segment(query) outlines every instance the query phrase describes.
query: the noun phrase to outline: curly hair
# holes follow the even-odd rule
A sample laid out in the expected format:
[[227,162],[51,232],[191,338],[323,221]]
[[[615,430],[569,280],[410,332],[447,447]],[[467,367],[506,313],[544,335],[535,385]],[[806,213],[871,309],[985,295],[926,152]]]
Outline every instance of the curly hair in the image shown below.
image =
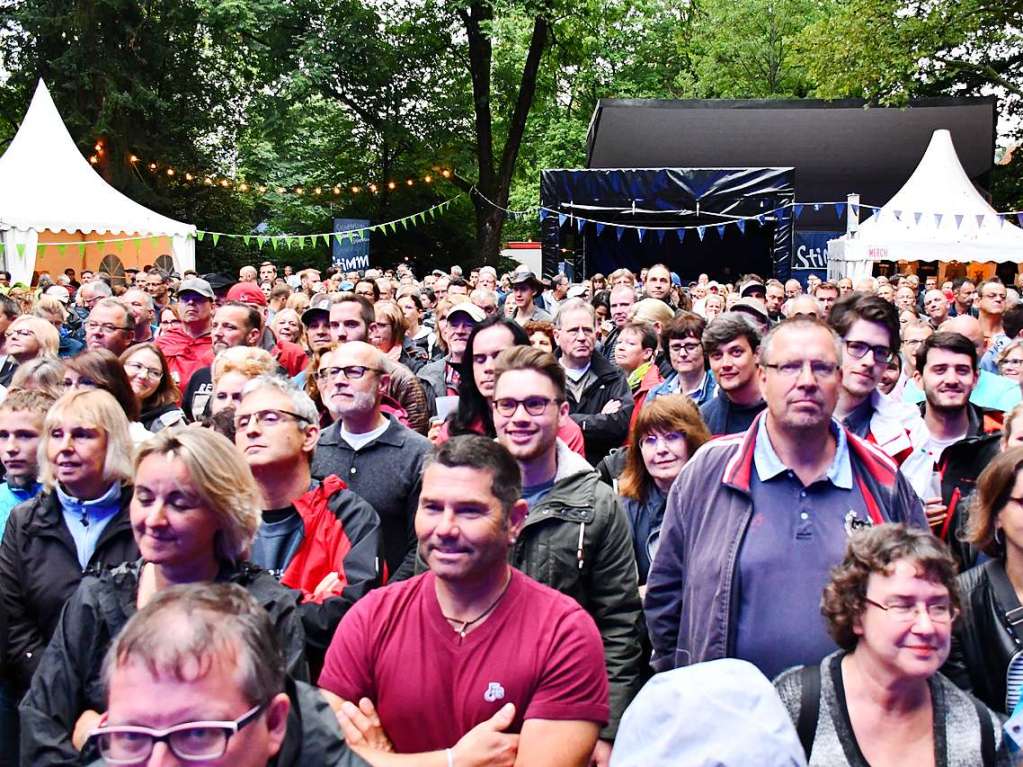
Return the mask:
[[926,530],[888,523],[876,526],[852,535],[849,540],[843,562],[833,569],[822,596],[821,611],[826,620],[829,634],[842,649],[853,650],[859,640],[854,628],[866,606],[866,593],[870,575],[875,573],[885,575],[890,574],[898,561],[907,559],[915,564],[924,578],[946,587],[954,611],[959,612],[960,601],[956,583],[957,565],[944,543]]

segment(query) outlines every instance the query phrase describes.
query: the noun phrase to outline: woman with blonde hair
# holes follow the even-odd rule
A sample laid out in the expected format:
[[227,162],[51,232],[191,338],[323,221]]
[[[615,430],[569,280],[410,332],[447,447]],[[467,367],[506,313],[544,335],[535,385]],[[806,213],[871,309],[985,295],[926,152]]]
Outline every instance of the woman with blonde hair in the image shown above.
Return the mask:
[[139,555],[129,522],[128,507],[132,494],[132,444],[125,412],[107,391],[67,391],[46,414],[39,450],[40,480],[45,488],[38,496],[14,508],[0,544],[0,595],[8,621],[7,672],[17,694],[23,693],[39,665],[42,652],[56,628],[61,609],[77,587],[86,568],[131,562]]
[[248,381],[261,375],[269,375],[277,372],[279,366],[270,353],[258,347],[237,346],[228,348],[217,354],[211,368],[211,376],[213,387],[213,394],[209,404],[209,413],[214,416],[230,407],[235,407],[240,402],[243,388]]
[[65,366],[61,359],[52,357],[39,357],[17,368],[11,380],[11,388],[42,391],[57,399],[65,392],[66,388],[64,384]]
[[369,329],[369,341],[391,360],[407,367],[413,372],[417,372],[428,360],[426,353],[419,347],[406,343],[406,323],[405,314],[398,304],[389,300],[382,300],[374,303],[375,322]]
[[280,584],[273,575],[247,562],[248,553],[262,520],[260,491],[245,460],[232,443],[219,434],[200,428],[172,428],[157,433],[140,450],[134,462],[135,490],[130,505],[130,523],[142,558],[85,577],[67,606],[21,708],[23,724],[22,757],[25,764],[51,763],[57,753],[68,763],[74,763],[89,732],[98,725],[105,706],[101,681],[102,659],[109,644],[132,615],[147,604],[159,592],[173,585],[202,582],[230,582],[244,587],[269,614],[293,679],[306,680],[305,636],[297,610],[295,593]]
[[[16,367],[37,358],[57,356],[60,340],[58,331],[51,323],[40,317],[32,315],[21,315],[12,321],[5,332],[5,351],[7,359],[0,371],[0,385],[9,386]],[[11,360],[15,365],[10,365]]]
[[285,303],[285,308],[292,309],[300,315],[310,306],[311,300],[309,295],[303,291],[296,291],[290,295]]
[[304,349],[308,349],[304,326],[299,313],[295,309],[283,308],[275,314],[270,326],[275,338],[297,344]]
[[686,463],[700,446],[711,438],[695,404],[684,394],[672,394],[659,397],[645,405],[637,418],[629,437],[624,469],[614,484],[621,498],[633,535],[633,543],[640,576],[640,585],[644,584],[657,546],[668,494],[672,484]]

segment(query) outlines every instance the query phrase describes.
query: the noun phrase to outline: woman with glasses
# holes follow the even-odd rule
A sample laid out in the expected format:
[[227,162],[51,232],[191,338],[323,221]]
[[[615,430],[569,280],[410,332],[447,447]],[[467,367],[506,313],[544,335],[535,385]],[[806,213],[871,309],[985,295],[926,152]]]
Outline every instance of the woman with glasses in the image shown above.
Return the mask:
[[158,331],[157,336],[167,331],[174,329],[178,329],[182,327],[182,321],[180,315],[180,311],[177,304],[169,304],[160,310]]
[[150,437],[150,432],[139,422],[140,410],[139,400],[125,371],[118,357],[105,348],[89,349],[65,362],[63,386],[68,390],[83,390],[100,389],[109,392],[121,406],[130,423],[130,432],[134,443],[139,443]]
[[284,650],[290,677],[305,681],[308,674],[304,653],[305,637],[296,607],[296,593],[281,585],[271,574],[247,562],[247,556],[261,520],[261,496],[248,465],[232,443],[208,429],[167,429],[153,436],[139,451],[134,462],[135,485],[129,508],[130,527],[142,558],[86,576],[66,607],[22,706],[22,762],[27,765],[78,762],[87,734],[98,725],[104,702],[101,680],[102,659],[110,643],[132,615],[164,589],[177,585],[201,582],[228,582],[244,587],[270,615],[277,638]]
[[619,495],[630,524],[641,586],[645,585],[650,565],[656,550],[668,492],[682,468],[693,454],[710,436],[693,401],[684,395],[675,394],[660,397],[646,405],[637,418],[629,437],[624,469],[614,485]]
[[120,355],[120,361],[140,406],[139,420],[148,431],[153,433],[184,421],[184,413],[178,405],[180,398],[180,391],[170,372],[165,358],[162,352],[154,343],[144,342],[128,348]]
[[998,354],[997,359],[998,373],[1003,376],[1023,384],[1023,340],[1014,340],[1002,349]]
[[268,351],[257,347],[237,346],[228,348],[218,353],[211,368],[211,375],[213,390],[208,409],[210,415],[215,416],[226,409],[236,407],[240,401],[245,384],[257,376],[275,374],[279,366]]
[[21,315],[12,321],[5,332],[5,347],[6,358],[0,369],[0,385],[9,386],[17,367],[38,358],[57,356],[60,342],[59,334],[52,324],[39,317],[31,315]]
[[[1023,613],[1019,595],[1023,593],[1023,447],[1014,446],[1007,449],[992,460],[978,478],[977,489],[970,502],[965,540],[989,557],[983,563],[963,572],[957,580],[962,594],[962,615],[953,632],[951,654],[943,670],[955,683],[975,696],[996,711],[1011,713],[1019,703],[1023,686],[1023,625],[1014,623]],[[1006,429],[1012,429],[1014,423],[1010,419]]]
[[840,649],[824,658],[818,666],[796,667],[780,674],[774,684],[797,729],[810,767],[860,767],[866,765],[978,765],[1009,764],[999,716],[953,684],[938,671],[949,655],[953,622],[959,610],[959,596],[955,580],[956,566],[946,547],[926,530],[884,524],[851,533],[843,562],[833,570],[820,605],[830,634]]
[[682,312],[665,325],[661,338],[662,349],[667,353],[673,372],[664,382],[649,393],[648,401],[667,394],[686,394],[698,407],[714,398],[718,386],[709,368],[701,341],[707,320],[694,313]]
[[[45,648],[55,630],[64,604],[74,592],[87,568],[133,561],[139,556],[128,516],[132,475],[130,427],[121,407],[108,392],[94,391],[69,391],[58,400],[45,416],[39,451],[40,480],[44,488],[40,495],[14,508],[0,543],[0,596],[8,622],[6,662],[6,677],[21,697],[39,666]],[[40,763],[26,760],[25,766]],[[5,743],[3,749],[15,747]]]

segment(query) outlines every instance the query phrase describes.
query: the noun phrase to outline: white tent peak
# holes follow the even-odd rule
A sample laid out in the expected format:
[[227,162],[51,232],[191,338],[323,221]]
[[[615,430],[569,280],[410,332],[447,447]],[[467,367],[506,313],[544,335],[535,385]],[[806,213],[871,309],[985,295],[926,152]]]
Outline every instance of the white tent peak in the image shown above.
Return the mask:
[[40,80],[22,124],[7,150],[0,159],[0,222],[12,228],[91,233],[120,233],[143,235],[186,236],[195,232],[195,227],[156,213],[137,203],[110,186],[81,154],[63,122],[45,84]]

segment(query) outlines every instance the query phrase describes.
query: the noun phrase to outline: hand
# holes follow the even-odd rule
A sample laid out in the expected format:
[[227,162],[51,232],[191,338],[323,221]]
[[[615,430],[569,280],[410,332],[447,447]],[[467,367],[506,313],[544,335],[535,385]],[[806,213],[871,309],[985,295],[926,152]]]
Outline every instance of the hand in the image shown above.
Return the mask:
[[591,767],[609,767],[613,743],[606,740],[597,740],[590,762]]
[[441,431],[443,421],[437,421],[435,422],[431,420],[427,437],[431,442],[436,443]]
[[621,402],[617,400],[610,400],[603,408],[601,411],[602,414],[613,414],[619,412],[621,409]]
[[393,752],[393,745],[383,728],[373,702],[364,697],[360,700],[358,708],[351,701],[345,701],[336,713],[339,724],[349,747],[365,759],[365,751]]
[[939,530],[946,520],[948,513],[948,509],[940,497],[926,499],[924,503],[924,510],[930,527],[935,530]]
[[508,702],[494,716],[473,728],[456,743],[452,750],[455,767],[513,767],[517,755],[518,735],[502,733],[512,724],[515,713],[515,705]]
[[72,737],[72,742],[75,748],[79,750],[83,749],[88,739],[89,733],[99,725],[102,718],[101,714],[93,710],[87,710],[81,714],[74,727]]
[[337,595],[341,593],[342,585],[338,573],[332,572],[326,575],[316,587],[313,594],[314,599],[320,599],[329,596]]

